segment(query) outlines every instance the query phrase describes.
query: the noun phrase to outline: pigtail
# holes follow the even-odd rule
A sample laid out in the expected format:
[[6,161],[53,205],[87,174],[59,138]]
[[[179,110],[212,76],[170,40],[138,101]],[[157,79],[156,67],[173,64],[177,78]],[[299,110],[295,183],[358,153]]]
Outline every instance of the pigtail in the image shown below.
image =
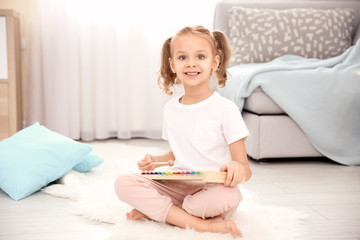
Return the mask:
[[171,95],[174,93],[169,89],[175,84],[176,74],[177,73],[173,73],[170,64],[169,60],[171,57],[171,47],[170,49],[172,37],[171,39],[171,37],[164,42],[162,49],[161,56],[161,63],[160,74],[158,78],[158,84],[161,89],[163,89],[164,92],[169,95]]
[[231,55],[231,48],[229,44],[228,40],[225,34],[220,31],[214,31],[212,34],[214,38],[216,53],[217,56],[218,54],[220,58],[220,62],[218,68],[216,72],[216,75],[218,79],[218,83],[219,87],[224,87],[226,83],[227,79],[227,68]]

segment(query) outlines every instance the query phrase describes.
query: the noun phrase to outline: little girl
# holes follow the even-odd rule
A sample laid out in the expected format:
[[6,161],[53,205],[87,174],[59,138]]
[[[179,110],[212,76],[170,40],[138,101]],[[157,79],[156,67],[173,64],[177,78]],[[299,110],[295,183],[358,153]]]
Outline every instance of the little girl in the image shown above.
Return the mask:
[[203,27],[187,27],[181,30],[173,37],[166,40],[163,46],[162,53],[161,73],[159,79],[159,85],[168,94],[172,94],[171,88],[179,82],[183,85],[185,92],[183,96],[173,98],[164,106],[163,121],[163,138],[169,141],[170,151],[162,155],[154,155],[148,154],[137,163],[140,170],[155,170],[154,162],[167,162],[173,159],[176,169],[227,171],[227,176],[225,184],[203,183],[180,181],[154,181],[138,175],[130,174],[119,176],[115,183],[115,190],[119,199],[131,205],[134,209],[126,215],[128,220],[150,219],[161,222],[165,222],[183,228],[188,227],[197,231],[231,233],[235,236],[241,236],[241,232],[233,221],[228,219],[236,210],[242,198],[237,186],[240,183],[245,183],[251,177],[251,173],[244,144],[244,140],[249,134],[237,106],[232,102],[222,97],[216,92],[212,91],[209,85],[210,77],[215,73],[219,86],[223,87],[227,79],[226,69],[231,53],[230,48],[225,35],[218,31],[210,32]]

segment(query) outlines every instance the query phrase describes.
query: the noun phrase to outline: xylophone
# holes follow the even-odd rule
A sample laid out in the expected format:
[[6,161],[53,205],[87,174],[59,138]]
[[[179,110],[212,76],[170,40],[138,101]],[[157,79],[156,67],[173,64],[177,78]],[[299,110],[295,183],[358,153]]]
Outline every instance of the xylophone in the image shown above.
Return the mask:
[[194,181],[199,181],[211,183],[224,183],[226,178],[227,173],[225,172],[207,171],[197,171],[186,170],[182,171],[166,171],[162,172],[154,171],[144,171],[138,174],[150,179],[157,180],[173,180]]

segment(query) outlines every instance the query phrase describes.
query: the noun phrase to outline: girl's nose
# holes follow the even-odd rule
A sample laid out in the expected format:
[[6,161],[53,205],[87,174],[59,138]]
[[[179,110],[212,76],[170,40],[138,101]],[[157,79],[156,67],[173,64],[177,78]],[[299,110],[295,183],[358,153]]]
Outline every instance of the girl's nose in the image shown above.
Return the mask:
[[195,59],[191,58],[187,58],[190,60],[187,62],[187,67],[195,67],[196,66],[196,62]]

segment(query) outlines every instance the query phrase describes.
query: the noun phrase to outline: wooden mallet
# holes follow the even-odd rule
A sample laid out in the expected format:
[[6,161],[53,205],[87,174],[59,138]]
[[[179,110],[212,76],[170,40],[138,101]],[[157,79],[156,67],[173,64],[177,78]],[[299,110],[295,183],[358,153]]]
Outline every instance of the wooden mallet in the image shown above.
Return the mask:
[[170,160],[166,162],[153,162],[152,165],[154,165],[158,167],[163,166],[173,166],[174,165],[174,161],[172,160]]

